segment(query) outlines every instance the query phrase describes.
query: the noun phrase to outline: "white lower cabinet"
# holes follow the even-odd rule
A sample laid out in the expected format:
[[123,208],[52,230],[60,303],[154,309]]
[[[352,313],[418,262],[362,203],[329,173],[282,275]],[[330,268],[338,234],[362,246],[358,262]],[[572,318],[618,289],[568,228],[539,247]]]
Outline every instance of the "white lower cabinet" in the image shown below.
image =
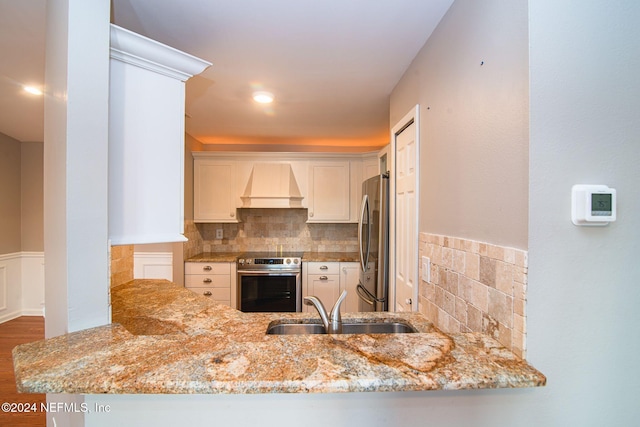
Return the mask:
[[[347,290],[347,299],[342,303],[341,310],[342,313],[349,312],[356,312],[358,309],[358,304],[356,290],[359,274],[359,264],[355,262],[304,262],[303,267],[304,274],[303,281],[303,296],[317,296],[329,312],[343,290]],[[303,312],[315,313],[316,311],[314,307],[303,304]]]
[[185,288],[197,293],[234,308],[236,307],[236,267],[235,263],[214,263],[192,262],[185,262]]
[[359,280],[360,264],[357,262],[340,262],[340,286],[341,290],[347,290],[347,295],[346,299],[343,303],[344,312],[357,312],[359,307],[356,290]]

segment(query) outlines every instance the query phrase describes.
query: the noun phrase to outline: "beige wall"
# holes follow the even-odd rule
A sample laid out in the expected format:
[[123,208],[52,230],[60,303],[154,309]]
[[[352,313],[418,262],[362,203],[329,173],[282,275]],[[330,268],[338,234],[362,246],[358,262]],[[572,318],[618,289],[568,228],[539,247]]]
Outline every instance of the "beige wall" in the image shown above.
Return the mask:
[[21,166],[20,162],[21,154],[21,149],[20,142],[1,133],[0,134],[0,254],[19,252],[21,249],[21,201],[20,176]]
[[390,122],[393,127],[415,104],[420,104],[420,231],[481,241],[523,249],[527,249],[528,195],[528,22],[526,0],[503,1],[497,0],[456,0],[391,94]]
[[21,148],[21,251],[36,251],[40,252],[44,251],[43,232],[43,143],[39,142],[22,142]]
[[21,142],[0,133],[0,254],[24,251],[43,251],[43,144],[39,142]]

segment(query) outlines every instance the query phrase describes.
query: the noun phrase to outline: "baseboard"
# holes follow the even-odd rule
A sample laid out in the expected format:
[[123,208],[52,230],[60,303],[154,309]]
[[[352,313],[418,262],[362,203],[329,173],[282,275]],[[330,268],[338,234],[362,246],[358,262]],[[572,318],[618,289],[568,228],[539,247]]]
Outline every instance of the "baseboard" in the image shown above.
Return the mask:
[[21,311],[14,311],[16,312],[6,313],[0,316],[0,323],[3,323],[14,319],[22,316],[23,315]]
[[27,310],[22,310],[22,313],[21,311],[20,316],[31,316],[44,317],[44,310],[42,309],[29,309]]

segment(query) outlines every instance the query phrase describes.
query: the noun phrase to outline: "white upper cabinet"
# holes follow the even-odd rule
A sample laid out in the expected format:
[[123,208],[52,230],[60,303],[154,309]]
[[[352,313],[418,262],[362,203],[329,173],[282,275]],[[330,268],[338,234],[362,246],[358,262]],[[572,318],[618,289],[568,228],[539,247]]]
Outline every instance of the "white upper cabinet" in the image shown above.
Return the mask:
[[228,160],[213,160],[206,158],[195,158],[194,163],[194,222],[238,222],[236,213],[237,185],[236,173],[237,167],[236,162]]
[[379,168],[379,161],[377,156],[369,156],[363,160],[363,178],[362,176],[363,181],[367,179],[380,174]]
[[307,223],[357,223],[361,196],[362,181],[365,174],[365,160],[375,159],[375,155],[311,153],[226,153],[194,152],[194,219],[196,223],[211,222],[215,223],[238,222],[239,208],[307,208]]
[[119,27],[111,25],[109,124],[109,236],[112,245],[157,243],[187,240],[182,234],[184,225],[184,125],[185,81],[193,75],[201,72],[212,64]]
[[310,162],[309,169],[309,190],[308,213],[308,222],[349,222],[351,219],[351,200],[350,202],[351,188],[350,161],[318,161]]

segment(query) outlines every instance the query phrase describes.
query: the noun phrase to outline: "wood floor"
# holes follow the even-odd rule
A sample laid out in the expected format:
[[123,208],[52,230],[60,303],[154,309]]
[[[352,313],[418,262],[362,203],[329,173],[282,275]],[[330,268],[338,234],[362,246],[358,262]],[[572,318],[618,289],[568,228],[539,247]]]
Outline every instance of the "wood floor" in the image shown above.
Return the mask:
[[18,393],[16,389],[12,358],[12,349],[19,344],[40,340],[44,338],[44,318],[28,316],[19,318],[0,324],[0,403],[35,403],[38,411],[29,413],[6,413],[0,410],[0,427],[9,426],[13,427],[36,426],[46,426],[46,413],[40,411],[40,403],[46,401],[46,394],[30,394]]

